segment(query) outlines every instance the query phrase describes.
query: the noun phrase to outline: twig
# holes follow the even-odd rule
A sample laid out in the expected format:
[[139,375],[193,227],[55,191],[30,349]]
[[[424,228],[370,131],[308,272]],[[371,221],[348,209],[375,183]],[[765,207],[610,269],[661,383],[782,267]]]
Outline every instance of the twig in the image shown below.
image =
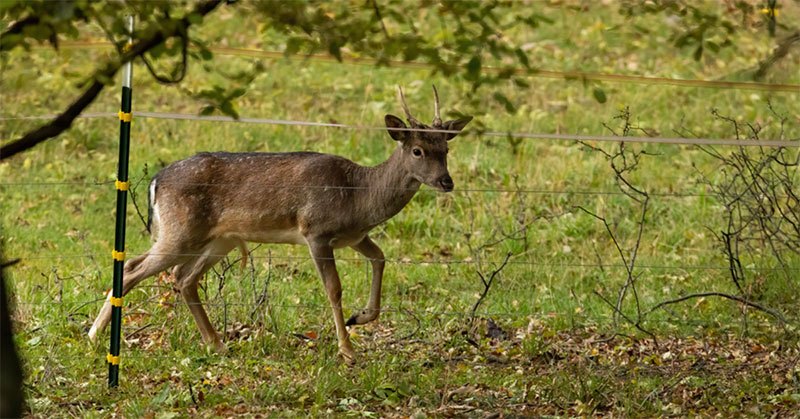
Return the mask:
[[189,381],[188,386],[188,387],[191,399],[194,405],[197,407],[199,406],[194,395],[192,387],[192,385]]
[[130,189],[129,187],[129,192],[131,199],[133,205],[137,214],[145,229],[145,231],[149,231],[148,221],[146,220],[141,211],[136,199],[137,194],[135,191],[136,189],[141,183],[148,174],[147,164],[145,165],[144,170],[142,175]]
[[645,317],[654,311],[665,306],[682,302],[690,299],[697,298],[709,297],[713,296],[720,297],[735,301],[746,305],[766,313],[777,319],[785,331],[787,321],[781,313],[775,310],[757,303],[735,295],[719,292],[703,292],[699,293],[689,294],[675,299],[664,301],[656,305],[646,312],[644,314]]
[[153,324],[152,323],[148,323],[138,328],[132,332],[127,334],[125,337],[129,339],[148,328],[153,326]]
[[[621,313],[621,305],[631,280],[632,271],[631,271],[633,263],[629,263],[615,235],[609,224],[605,218],[594,213],[581,206],[577,206],[576,208],[602,222],[620,257],[626,270],[628,279],[619,292],[617,304],[615,307],[615,313]],[[617,322],[617,317],[615,314],[614,319],[615,326]]]
[[[638,168],[641,156],[654,155],[644,150],[632,149],[626,145],[625,138],[633,130],[638,130],[650,135],[645,128],[631,124],[631,110],[627,107],[613,118],[622,121],[622,130],[619,134],[614,128],[605,123],[602,125],[614,135],[621,137],[616,150],[608,151],[585,142],[579,142],[585,147],[595,152],[602,154],[609,164],[618,188],[623,194],[640,205],[641,209],[637,223],[638,227],[635,240],[629,249],[623,250],[620,241],[605,217],[599,215],[580,206],[575,207],[602,222],[622,261],[627,275],[626,281],[619,290],[613,316],[614,324],[618,323],[618,315],[623,313],[622,307],[629,289],[632,291],[638,319],[637,324],[642,320],[641,307],[636,286],[636,281],[641,274],[635,274],[637,257],[641,247],[642,239],[647,218],[647,214],[650,196],[647,191],[633,184],[628,178],[629,174]],[[626,250],[631,254],[626,256]]]
[[392,344],[401,342],[402,341],[408,340],[417,334],[419,330],[421,330],[422,326],[421,321],[418,316],[415,315],[413,311],[410,310],[403,307],[403,311],[414,319],[416,323],[416,327],[413,331],[406,335],[400,338],[395,339],[391,342]]
[[20,259],[11,259],[13,260],[9,260],[1,262],[0,263],[0,269],[5,269],[10,267],[20,262],[22,260]]
[[648,330],[641,326],[640,321],[634,321],[621,311],[617,309],[615,305],[596,290],[592,291],[596,295],[609,306],[624,319],[630,323],[639,330],[651,337],[656,347],[656,348],[660,348],[658,342],[656,335]]
[[141,58],[151,76],[159,82],[167,85],[180,83],[185,77],[187,71],[188,45],[189,41],[187,32],[185,28],[177,34],[180,39],[182,44],[181,49],[181,61],[178,65],[172,72],[172,74],[178,73],[171,77],[159,75],[151,62],[147,58],[146,54],[142,54]]
[[506,265],[513,254],[509,252],[502,263],[497,269],[493,270],[489,277],[488,282],[485,278],[483,274],[478,270],[477,273],[482,281],[484,285],[484,289],[481,295],[472,308],[470,318],[474,319],[476,311],[479,306],[485,298],[495,278],[502,270]]

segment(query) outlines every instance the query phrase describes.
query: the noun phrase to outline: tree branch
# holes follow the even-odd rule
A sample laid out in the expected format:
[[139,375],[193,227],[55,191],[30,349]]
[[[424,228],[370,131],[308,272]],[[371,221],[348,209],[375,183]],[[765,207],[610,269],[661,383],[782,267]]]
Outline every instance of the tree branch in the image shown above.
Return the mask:
[[800,43],[800,30],[782,40],[769,56],[759,64],[758,68],[752,78],[757,81],[763,80],[767,73],[774,64],[789,54],[789,53],[794,43]]
[[91,104],[123,65],[162,43],[168,38],[185,34],[191,24],[187,16],[194,14],[205,16],[216,8],[223,0],[207,0],[200,3],[182,19],[174,19],[160,24],[153,31],[145,32],[146,36],[140,39],[126,52],[116,59],[107,63],[93,74],[90,85],[68,108],[49,123],[27,133],[22,137],[0,147],[0,161],[10,158],[66,131],[81,112]]
[[777,319],[784,328],[787,322],[784,316],[780,312],[760,304],[735,295],[719,292],[703,292],[699,293],[691,294],[670,300],[664,301],[656,305],[643,315],[646,316],[656,310],[665,306],[682,302],[690,299],[714,296],[729,299],[754,308],[766,313]]
[[383,18],[381,12],[377,3],[377,0],[371,0],[371,2],[373,9],[376,18],[380,24],[385,37],[388,39],[392,39],[391,38],[383,20]]
[[[0,36],[0,51],[7,51],[13,48],[16,44],[9,40],[12,36],[22,34],[25,28],[31,26],[37,26],[40,22],[40,16],[29,16],[12,23]],[[57,47],[56,43],[53,47]]]

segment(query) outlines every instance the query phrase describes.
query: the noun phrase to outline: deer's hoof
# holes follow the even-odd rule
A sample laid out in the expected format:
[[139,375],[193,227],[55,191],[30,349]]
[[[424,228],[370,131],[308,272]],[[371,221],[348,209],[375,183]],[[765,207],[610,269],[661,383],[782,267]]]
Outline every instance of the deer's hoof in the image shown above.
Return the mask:
[[209,345],[217,354],[224,355],[228,353],[228,349],[226,345],[220,340],[216,340],[216,341],[212,343]]
[[340,348],[338,354],[346,365],[351,366],[355,365],[356,361],[356,356],[354,350],[351,348]]
[[377,310],[364,309],[355,313],[346,321],[345,325],[348,326],[359,325],[366,324],[378,318],[379,311]]

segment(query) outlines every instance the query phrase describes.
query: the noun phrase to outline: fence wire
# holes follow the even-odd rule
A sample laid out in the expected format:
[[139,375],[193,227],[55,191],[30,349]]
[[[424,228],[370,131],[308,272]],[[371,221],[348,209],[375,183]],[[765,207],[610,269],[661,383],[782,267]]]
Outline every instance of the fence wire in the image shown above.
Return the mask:
[[[568,141],[618,142],[652,144],[687,145],[705,145],[755,147],[800,147],[800,139],[783,140],[779,139],[747,139],[713,138],[659,137],[592,135],[519,132],[485,131],[461,131],[409,128],[389,128],[385,126],[377,126],[353,124],[317,122],[311,121],[240,117],[236,118],[225,116],[206,116],[177,113],[149,112],[133,112],[135,118],[146,118],[176,120],[185,120],[205,122],[234,122],[263,125],[273,125],[332,128],[374,131],[412,131],[461,134],[466,135],[533,140]],[[0,117],[0,121],[6,120],[30,120],[53,119],[58,115],[49,115],[33,116],[6,116]],[[118,113],[101,112],[99,113],[83,113],[78,118],[92,119],[97,118],[113,118],[118,119]]]
[[[643,85],[668,85],[682,87],[690,87],[785,92],[800,92],[800,85],[757,82],[746,82],[715,80],[691,79],[680,79],[663,77],[578,71],[562,71],[542,69],[529,69],[517,68],[512,71],[519,76],[569,80],[594,81],[603,81],[619,83],[629,83]],[[274,59],[308,60],[338,64],[363,65],[374,67],[379,65],[400,68],[432,70],[436,67],[432,64],[410,61],[388,60],[378,60],[369,58],[344,56],[337,58],[329,55],[315,54],[308,54],[289,56],[282,52],[248,48],[242,48],[219,46],[207,46],[209,51],[220,55]],[[112,48],[115,46],[109,42],[87,41],[63,41],[59,44],[60,48],[77,49]],[[509,68],[500,68],[488,66],[480,66],[481,72],[508,72]]]
[[[497,188],[468,188],[457,188],[448,193],[491,193],[514,194],[543,195],[571,195],[594,196],[627,196],[626,192],[603,190],[555,190],[537,189],[525,187],[517,189]],[[34,182],[30,181],[18,182],[0,182],[0,188],[33,187],[54,187],[65,186],[88,187],[106,187],[115,185],[113,180],[97,180],[93,181],[52,181]],[[322,185],[318,186],[312,185],[263,185],[263,189],[277,189],[286,188],[296,190],[306,189],[357,190],[366,190],[372,188],[364,187],[347,187],[331,185]],[[670,198],[679,198],[708,197],[710,193],[653,192],[648,192],[649,197]],[[171,182],[170,184],[204,186],[239,185],[232,183],[222,183]],[[439,192],[429,189],[394,188],[386,187],[380,189],[401,191],[408,190],[414,190],[420,193],[432,193],[437,194]]]
[[[580,263],[568,262],[554,262],[511,259],[506,264],[513,265],[530,266],[552,268],[605,269],[626,269],[631,268],[624,264]],[[406,258],[398,259],[384,258],[384,262],[389,264],[404,265],[474,265],[478,263],[493,265],[499,265],[505,261],[498,259],[483,259],[479,261],[474,259],[415,259]],[[695,265],[652,265],[637,263],[634,268],[647,270],[727,271],[731,266]],[[22,260],[52,260],[75,259],[93,259],[106,258],[108,254],[90,253],[76,254],[37,255],[30,254],[13,256]],[[280,260],[298,262],[311,262],[315,259],[311,256],[279,255],[272,254],[266,255],[256,255],[250,252],[250,256],[255,260]],[[149,255],[187,257],[192,258],[206,256],[225,257],[230,253],[217,255],[202,253],[148,253]],[[743,266],[742,269],[749,271],[800,271],[800,267],[777,267]],[[359,257],[337,257],[332,259],[338,262],[369,262],[370,259]],[[126,252],[127,257],[134,257],[143,255],[143,253]],[[517,254],[513,257],[518,257],[525,254]]]
[[[227,332],[236,332],[239,327],[249,327],[256,326],[272,334],[275,330],[270,330],[268,324],[273,322],[263,311],[275,309],[285,309],[303,311],[318,311],[322,322],[310,321],[296,329],[284,328],[275,335],[294,336],[304,340],[315,340],[322,339],[335,340],[334,326],[329,321],[328,316],[331,309],[329,304],[296,304],[274,303],[270,298],[261,303],[243,303],[220,301],[210,301],[201,303],[206,307],[225,310],[229,307],[245,306],[258,308],[262,313],[252,312],[245,321],[235,319],[224,313],[214,322],[225,342],[242,340],[237,338],[227,339]],[[417,309],[403,306],[401,301],[400,306],[386,305],[381,307],[381,317],[384,321],[390,316],[413,318],[416,323],[411,323],[407,329],[416,329],[415,333],[409,334],[398,328],[400,337],[389,338],[394,341],[410,340],[420,331],[422,321],[433,322],[444,318],[467,321],[485,319],[508,321],[525,319],[541,321],[554,318],[555,313],[546,311],[532,312],[523,312],[516,310],[477,310],[473,313],[468,306],[462,310],[429,308],[425,309]],[[654,324],[669,325],[679,320],[682,324],[692,326],[706,326],[711,322],[684,317],[674,311],[666,311],[667,318],[647,318],[644,324]],[[123,339],[129,341],[136,338],[147,329],[168,323],[167,318],[132,325],[126,321],[122,323]],[[30,329],[18,331],[20,335],[29,336],[46,333],[46,329],[63,328],[65,324],[50,319],[35,322]],[[126,301],[126,306],[122,317],[126,319],[142,316],[158,317],[155,313],[141,310],[146,303],[155,301],[138,301],[130,303]],[[161,305],[164,310],[176,309],[182,312],[192,330],[188,304],[177,296],[174,301]],[[173,359],[184,356],[172,354],[149,354],[126,352],[122,358]],[[80,323],[93,318],[79,319],[74,315],[89,303],[65,313],[68,323]],[[302,337],[309,330],[322,330],[319,338]],[[53,307],[53,303],[42,303],[16,302],[15,305],[28,306],[46,305]],[[364,307],[352,305],[342,307],[347,312],[356,312]],[[747,323],[761,323],[771,325],[770,321],[751,317]],[[101,360],[97,353],[89,352],[86,357]],[[105,299],[98,299],[90,302],[99,306]],[[566,313],[565,318],[580,315],[573,313]],[[129,350],[135,349],[135,344],[128,343]],[[605,313],[597,313],[602,316],[606,315],[610,319],[612,315]],[[189,339],[199,340],[199,336],[190,336]],[[57,303],[54,305],[66,305],[70,303]],[[501,322],[500,327],[509,327]],[[191,330],[189,334],[197,333]]]

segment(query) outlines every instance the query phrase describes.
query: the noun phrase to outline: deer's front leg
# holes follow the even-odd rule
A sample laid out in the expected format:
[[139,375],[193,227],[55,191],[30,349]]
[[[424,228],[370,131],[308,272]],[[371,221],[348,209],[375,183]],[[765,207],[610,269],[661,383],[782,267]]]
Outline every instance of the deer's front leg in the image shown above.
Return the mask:
[[366,308],[352,315],[346,323],[347,326],[364,324],[377,319],[380,313],[382,280],[385,263],[384,255],[380,248],[367,236],[361,242],[351,247],[368,258],[371,263],[373,272],[369,300]]
[[355,359],[355,353],[350,342],[343,317],[341,300],[342,292],[340,279],[337,271],[334,256],[333,249],[325,240],[308,240],[310,251],[323,282],[333,313],[338,340],[339,354],[344,358],[347,363],[353,363]]

